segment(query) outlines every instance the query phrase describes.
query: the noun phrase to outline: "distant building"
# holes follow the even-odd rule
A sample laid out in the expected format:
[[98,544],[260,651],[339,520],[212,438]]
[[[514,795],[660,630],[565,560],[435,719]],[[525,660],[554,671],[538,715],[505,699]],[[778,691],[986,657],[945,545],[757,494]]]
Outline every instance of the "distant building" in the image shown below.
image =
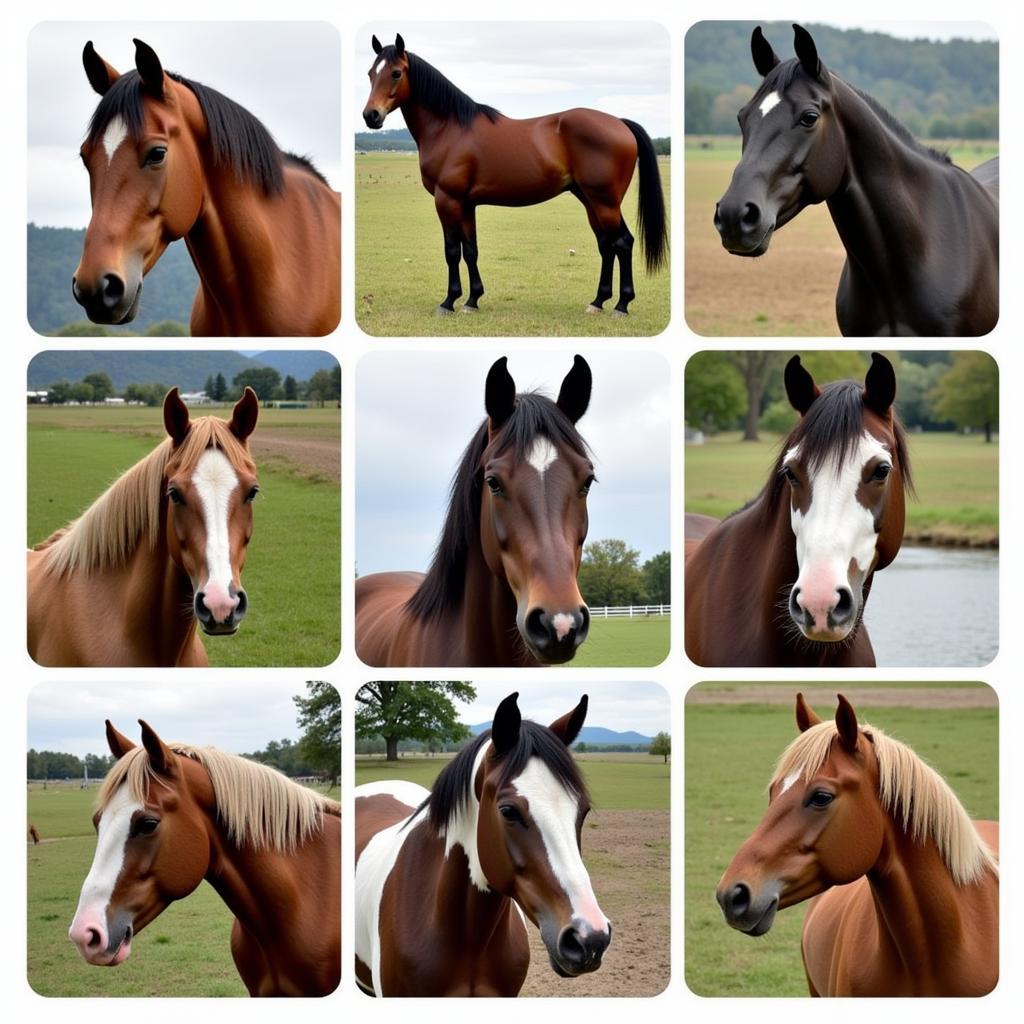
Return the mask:
[[204,390],[195,392],[187,392],[180,395],[182,401],[188,406],[199,405],[206,405],[211,404],[212,400]]
[[26,392],[27,404],[48,404],[48,390],[39,390],[33,391],[31,390]]

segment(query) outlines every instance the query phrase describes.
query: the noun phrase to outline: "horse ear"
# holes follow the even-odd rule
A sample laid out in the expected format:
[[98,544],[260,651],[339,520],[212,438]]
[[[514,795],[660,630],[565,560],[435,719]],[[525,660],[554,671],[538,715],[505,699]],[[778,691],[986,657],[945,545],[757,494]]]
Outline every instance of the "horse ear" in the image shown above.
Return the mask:
[[396,34],[395,43],[396,55],[400,57],[405,53],[405,44],[403,38],[400,34]]
[[821,78],[823,70],[813,38],[801,25],[793,24],[795,52],[803,68],[807,74],[815,78]]
[[588,706],[588,697],[585,693],[581,698],[579,704],[570,712],[553,722],[549,727],[562,741],[569,748],[579,734],[586,717]]
[[843,747],[851,753],[856,751],[859,734],[859,729],[855,711],[850,703],[842,694],[838,694],[838,705],[835,718],[838,734]]
[[376,35],[374,34],[371,40],[371,45],[373,50],[376,55],[380,55],[382,51],[383,47]]
[[896,379],[893,364],[881,353],[872,353],[872,363],[866,374],[863,399],[866,406],[883,418],[888,416],[896,395]]
[[163,418],[166,431],[176,446],[184,440],[190,429],[190,418],[188,408],[180,397],[179,388],[173,387],[165,397],[163,407]]
[[489,419],[492,432],[499,430],[511,415],[515,404],[516,388],[514,380],[509,373],[507,367],[507,357],[503,356],[494,363],[488,373],[485,385],[485,408]]
[[138,39],[133,39],[136,48],[135,55],[136,67],[145,90],[151,95],[158,99],[162,99],[164,94],[164,72],[160,61],[155,51],[146,43]]
[[167,776],[173,773],[175,755],[164,743],[156,733],[145,721],[140,719],[139,724],[141,728],[142,743],[148,755],[152,769],[158,774]]
[[798,692],[796,696],[796,703],[795,712],[798,729],[801,733],[806,731],[811,727],[820,723],[821,719],[805,700],[803,693]]
[[491,740],[498,755],[503,755],[516,746],[518,742],[522,719],[520,711],[517,704],[518,692],[514,692],[501,701],[494,715],[491,731]]
[[753,31],[751,39],[751,51],[755,68],[763,78],[776,66],[780,63],[780,59],[769,42],[765,39],[760,26],[756,26]]
[[812,375],[801,365],[800,355],[794,355],[788,362],[785,368],[784,380],[787,397],[794,409],[798,411],[801,416],[805,415],[814,401],[820,394],[820,389],[815,385]]
[[244,442],[251,435],[257,423],[259,412],[259,401],[254,390],[250,387],[246,386],[242,396],[234,406],[231,419],[229,423],[229,429],[238,440]]
[[584,415],[589,405],[592,387],[592,372],[585,359],[577,354],[574,358],[573,366],[563,380],[556,404],[574,424]]
[[106,720],[105,724],[106,728],[106,736],[109,748],[113,756],[118,760],[131,750],[135,748],[135,744],[117,730],[112,724],[110,720]]
[[82,56],[84,68],[89,82],[95,92],[102,96],[106,93],[121,74],[97,54],[91,41],[87,41],[84,47]]

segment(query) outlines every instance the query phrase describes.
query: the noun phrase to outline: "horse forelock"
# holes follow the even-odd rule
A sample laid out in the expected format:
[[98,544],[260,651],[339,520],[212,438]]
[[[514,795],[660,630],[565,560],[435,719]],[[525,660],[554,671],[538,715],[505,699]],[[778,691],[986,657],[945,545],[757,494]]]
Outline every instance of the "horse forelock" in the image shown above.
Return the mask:
[[[958,886],[978,882],[987,869],[998,874],[998,860],[978,834],[966,810],[942,776],[908,746],[867,723],[862,723],[859,734],[869,740],[874,751],[879,771],[878,795],[881,806],[900,828],[916,842],[930,841],[935,844],[949,872]],[[808,782],[819,772],[827,760],[838,733],[835,721],[822,721],[801,732],[783,752],[774,769],[768,789],[781,782],[790,784],[798,778]]]

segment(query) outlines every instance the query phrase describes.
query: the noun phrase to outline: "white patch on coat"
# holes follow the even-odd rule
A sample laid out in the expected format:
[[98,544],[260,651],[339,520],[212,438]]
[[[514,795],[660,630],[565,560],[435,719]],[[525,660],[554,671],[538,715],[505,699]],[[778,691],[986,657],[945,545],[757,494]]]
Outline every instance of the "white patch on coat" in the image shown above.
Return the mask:
[[759,107],[760,112],[762,117],[764,117],[781,102],[780,94],[775,90],[764,97]]
[[779,794],[782,795],[800,778],[801,772],[798,770],[791,773],[784,778]]
[[109,163],[117,150],[127,137],[128,133],[126,123],[123,117],[118,115],[110,121],[102,137],[102,143]]
[[532,448],[526,458],[527,463],[532,466],[542,477],[546,471],[558,458],[558,452],[551,440],[545,436],[541,435],[535,438]]
[[231,495],[238,485],[238,478],[228,458],[221,449],[213,447],[206,450],[198,461],[193,478],[193,482],[203,507],[206,530],[206,564],[208,580],[203,589],[211,583],[221,585],[227,594],[232,581],[231,551],[228,513]]

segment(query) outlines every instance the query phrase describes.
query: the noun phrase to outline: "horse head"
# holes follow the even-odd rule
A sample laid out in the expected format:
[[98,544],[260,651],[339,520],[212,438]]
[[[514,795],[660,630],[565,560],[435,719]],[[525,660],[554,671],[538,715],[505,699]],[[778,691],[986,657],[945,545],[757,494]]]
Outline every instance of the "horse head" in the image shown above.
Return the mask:
[[370,83],[370,92],[363,113],[363,119],[369,129],[380,129],[389,113],[405,103],[410,94],[409,69],[409,58],[402,36],[396,33],[395,44],[384,47],[374,34],[372,38],[372,46],[375,54],[374,61],[368,72]]

